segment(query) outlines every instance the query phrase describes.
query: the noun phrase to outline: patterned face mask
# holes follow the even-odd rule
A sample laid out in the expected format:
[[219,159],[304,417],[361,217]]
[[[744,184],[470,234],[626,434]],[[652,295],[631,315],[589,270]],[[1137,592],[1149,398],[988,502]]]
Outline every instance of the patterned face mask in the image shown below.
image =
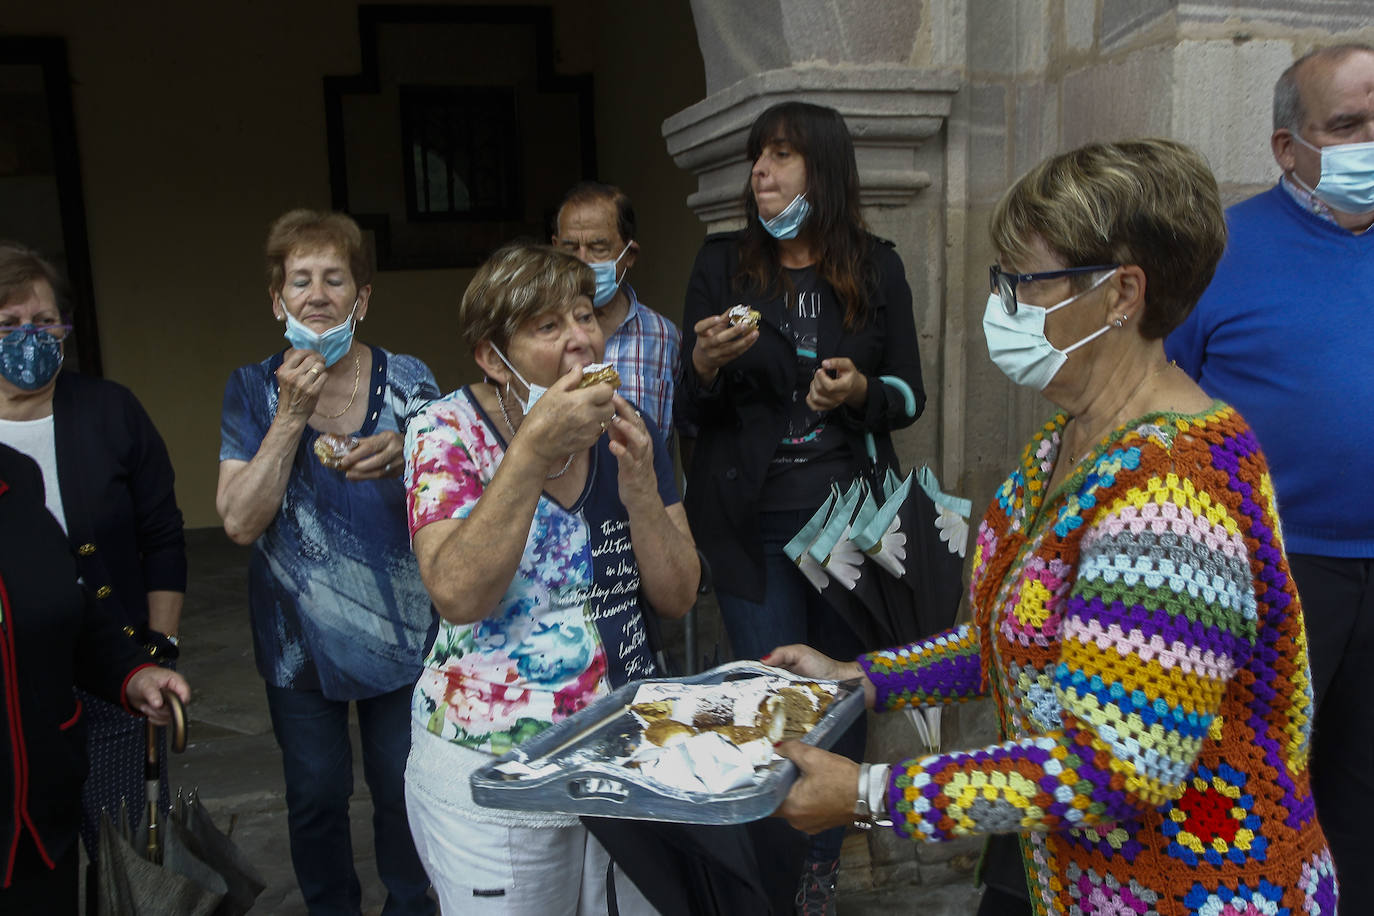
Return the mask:
[[61,341],[45,328],[40,328],[30,323],[12,331],[0,340],[0,374],[9,382],[22,390],[36,391],[50,383],[62,365],[63,355]]

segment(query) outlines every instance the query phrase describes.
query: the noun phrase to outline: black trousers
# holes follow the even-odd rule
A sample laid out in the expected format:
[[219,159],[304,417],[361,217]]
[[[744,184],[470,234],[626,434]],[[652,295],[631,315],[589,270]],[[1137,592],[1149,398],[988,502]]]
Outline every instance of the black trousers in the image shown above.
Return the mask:
[[985,887],[976,916],[1030,916],[1031,910],[1026,874],[1020,848],[1019,837],[1015,834],[995,834],[987,837],[978,875]]
[[78,843],[71,843],[67,853],[55,863],[56,867],[50,870],[42,859],[30,835],[25,831],[19,838],[12,884],[8,889],[0,889],[0,912],[9,916],[78,916]]
[[1333,853],[1340,887],[1340,908],[1343,913],[1374,913],[1374,839],[1370,833],[1374,818],[1374,704],[1369,696],[1374,683],[1374,558],[1349,559],[1291,553],[1290,568],[1302,602],[1310,656],[1316,712],[1313,729],[1312,786],[1319,819]]

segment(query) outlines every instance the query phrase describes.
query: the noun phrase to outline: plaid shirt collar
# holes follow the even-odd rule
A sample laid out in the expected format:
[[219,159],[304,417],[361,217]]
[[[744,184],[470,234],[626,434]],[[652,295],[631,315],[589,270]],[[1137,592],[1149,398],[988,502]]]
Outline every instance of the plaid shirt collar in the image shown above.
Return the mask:
[[1305,211],[1328,222],[1337,223],[1336,219],[1330,207],[1296,181],[1286,172],[1281,179],[1280,184],[1295,202]]
[[616,329],[617,332],[633,321],[638,321],[640,305],[633,287],[626,282],[623,287],[627,295],[629,301],[629,305],[626,314]]

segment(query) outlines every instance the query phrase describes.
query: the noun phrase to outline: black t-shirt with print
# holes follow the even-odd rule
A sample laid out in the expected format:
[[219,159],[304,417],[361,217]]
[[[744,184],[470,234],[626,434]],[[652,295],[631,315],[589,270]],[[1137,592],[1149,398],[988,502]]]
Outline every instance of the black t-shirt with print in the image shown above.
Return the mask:
[[769,465],[759,507],[765,511],[809,508],[820,504],[832,482],[846,483],[853,475],[853,458],[841,429],[829,423],[827,413],[816,412],[807,406],[806,400],[815,371],[820,368],[818,333],[821,311],[838,307],[829,286],[821,280],[814,267],[787,270],[793,291],[785,295],[786,317],[782,330],[792,338],[797,358],[797,384],[790,396],[786,429]]

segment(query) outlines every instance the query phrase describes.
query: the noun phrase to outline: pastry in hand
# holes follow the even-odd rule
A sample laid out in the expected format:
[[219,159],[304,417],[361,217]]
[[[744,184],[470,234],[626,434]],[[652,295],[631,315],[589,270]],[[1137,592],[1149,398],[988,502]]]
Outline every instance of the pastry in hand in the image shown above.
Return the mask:
[[352,449],[358,445],[358,440],[351,436],[325,433],[317,438],[313,448],[315,455],[323,466],[332,470],[339,470],[343,459]]
[[726,312],[730,326],[741,326],[751,329],[757,328],[761,317],[760,312],[743,304],[737,304]]
[[582,368],[583,376],[577,387],[580,389],[604,382],[610,383],[613,388],[619,388],[621,383],[617,370],[610,363],[592,363]]

